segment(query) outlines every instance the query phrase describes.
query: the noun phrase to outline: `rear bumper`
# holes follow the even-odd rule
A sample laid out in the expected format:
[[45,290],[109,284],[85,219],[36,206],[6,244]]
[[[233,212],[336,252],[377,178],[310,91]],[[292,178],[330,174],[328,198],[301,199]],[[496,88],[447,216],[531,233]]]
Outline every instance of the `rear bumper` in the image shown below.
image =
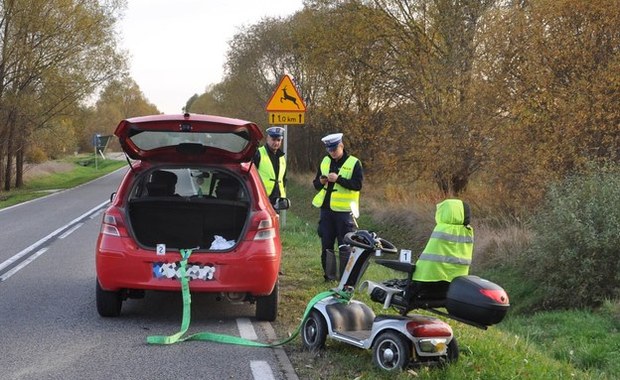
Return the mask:
[[[192,253],[187,264],[205,267],[212,273],[207,280],[199,279],[190,280],[190,290],[194,292],[242,292],[257,296],[270,294],[276,284],[281,258],[281,249],[275,245],[273,241],[242,242],[232,251],[226,253],[198,252]],[[96,255],[96,267],[98,280],[103,289],[113,291],[124,289],[158,290],[167,291],[181,291],[181,280],[156,274],[157,266],[163,264],[178,263],[181,259],[180,252],[171,252],[158,256],[155,251],[138,248],[128,249],[127,244],[132,247],[132,241],[116,238],[113,245],[105,237],[99,240]],[[121,243],[117,240],[126,240]]]

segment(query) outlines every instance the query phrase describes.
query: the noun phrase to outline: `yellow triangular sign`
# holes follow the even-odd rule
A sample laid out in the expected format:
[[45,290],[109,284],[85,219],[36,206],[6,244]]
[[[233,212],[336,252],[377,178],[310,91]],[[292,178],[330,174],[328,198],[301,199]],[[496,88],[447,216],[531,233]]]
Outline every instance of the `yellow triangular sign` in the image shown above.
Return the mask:
[[285,75],[280,82],[280,83],[271,97],[266,107],[266,111],[271,112],[305,112],[306,108],[304,103],[296,88],[288,75]]

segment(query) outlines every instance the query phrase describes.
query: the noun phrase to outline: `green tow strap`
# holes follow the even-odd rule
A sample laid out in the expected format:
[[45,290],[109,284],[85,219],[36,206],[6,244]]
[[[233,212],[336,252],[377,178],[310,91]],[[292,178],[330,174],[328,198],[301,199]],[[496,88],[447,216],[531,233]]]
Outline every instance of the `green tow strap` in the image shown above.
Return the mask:
[[259,347],[274,347],[286,344],[291,341],[298,335],[305,320],[315,304],[325,298],[332,296],[338,296],[339,302],[348,302],[352,294],[335,289],[332,289],[318,294],[311,299],[306,308],[300,324],[291,336],[279,342],[269,344],[246,339],[229,335],[204,332],[184,336],[188,329],[190,324],[191,306],[191,297],[189,289],[189,280],[186,274],[186,268],[188,260],[192,252],[192,249],[180,250],[182,259],[180,262],[180,275],[183,303],[183,310],[181,330],[175,334],[168,336],[147,336],[147,343],[165,345],[191,340],[208,341],[230,344]]

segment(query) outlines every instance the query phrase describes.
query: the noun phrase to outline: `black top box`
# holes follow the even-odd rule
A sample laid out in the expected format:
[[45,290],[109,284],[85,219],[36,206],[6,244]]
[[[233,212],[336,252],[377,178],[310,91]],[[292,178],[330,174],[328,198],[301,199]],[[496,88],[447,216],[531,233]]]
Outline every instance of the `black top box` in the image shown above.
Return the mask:
[[509,308],[509,299],[507,293],[498,285],[492,282],[473,275],[461,276],[453,279],[448,290],[446,302],[446,308],[449,314],[468,321],[487,326],[493,325],[502,321],[506,314]]

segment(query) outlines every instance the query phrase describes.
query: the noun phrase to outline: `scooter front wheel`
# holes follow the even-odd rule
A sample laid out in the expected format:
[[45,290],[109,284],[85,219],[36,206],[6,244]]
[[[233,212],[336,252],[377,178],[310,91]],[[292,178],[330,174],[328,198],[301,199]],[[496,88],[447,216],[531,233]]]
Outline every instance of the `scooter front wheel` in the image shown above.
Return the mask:
[[302,341],[305,348],[312,352],[322,349],[324,347],[327,335],[327,325],[325,320],[321,313],[315,309],[313,309],[304,322],[302,328]]
[[411,348],[408,339],[396,332],[392,331],[387,331],[382,333],[377,337],[373,346],[373,363],[378,367],[387,371],[401,370],[406,368],[409,363],[411,355]]

